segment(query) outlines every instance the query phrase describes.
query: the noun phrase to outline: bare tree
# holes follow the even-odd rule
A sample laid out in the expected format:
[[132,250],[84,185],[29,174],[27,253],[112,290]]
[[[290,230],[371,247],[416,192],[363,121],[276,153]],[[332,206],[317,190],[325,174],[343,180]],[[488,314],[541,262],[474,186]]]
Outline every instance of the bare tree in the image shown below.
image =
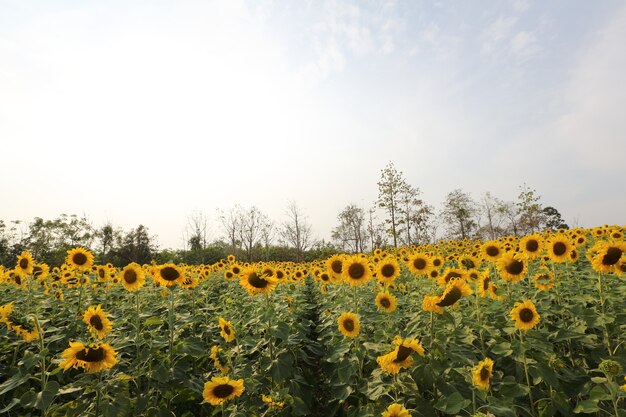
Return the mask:
[[482,197],[479,205],[479,209],[486,219],[486,223],[479,229],[479,234],[491,240],[495,240],[504,234],[504,230],[501,226],[505,218],[505,213],[503,209],[504,202],[497,197],[493,196],[490,192],[486,192]]
[[264,226],[267,221],[267,216],[262,213],[256,206],[253,206],[246,210],[241,210],[239,214],[239,222],[240,226],[239,231],[239,235],[241,243],[246,254],[247,259],[250,263],[252,260],[252,252],[254,247],[260,240],[262,236],[262,231]]
[[387,213],[389,217],[385,220],[390,227],[389,232],[393,240],[394,247],[397,248],[398,242],[400,219],[400,215],[402,195],[406,193],[406,191],[409,186],[403,178],[402,172],[397,171],[394,165],[390,162],[381,172],[381,179],[378,183],[379,191],[379,196],[376,203],[378,207],[384,209]]
[[221,223],[227,239],[230,245],[231,249],[231,253],[236,255],[239,243],[241,242],[238,239],[240,232],[241,227],[239,214],[241,210],[240,206],[236,205],[236,206],[232,208],[226,213],[219,209],[218,210],[218,217]]
[[189,249],[193,251],[206,249],[208,242],[209,227],[207,217],[201,212],[195,212],[188,216],[184,233],[185,243],[189,248]]
[[342,245],[342,249],[344,252],[347,246],[350,251],[357,252],[364,252],[364,245],[367,233],[365,229],[365,217],[364,210],[354,204],[350,204],[343,209],[338,216],[338,219],[340,223],[332,232],[332,237]]
[[272,220],[267,217],[265,217],[262,221],[260,233],[261,235],[261,241],[263,242],[265,251],[265,261],[269,261],[269,252],[270,246],[274,238],[274,234],[275,230],[274,223]]
[[287,211],[288,220],[282,224],[281,237],[285,242],[296,250],[297,262],[302,261],[304,252],[311,245],[311,227],[304,215],[295,202],[291,202],[288,206]]
[[474,219],[477,212],[476,205],[470,194],[464,192],[460,189],[456,189],[447,195],[441,215],[446,224],[448,237],[460,239],[465,239],[473,237],[477,224]]
[[384,225],[376,222],[377,219],[375,215],[376,209],[371,207],[368,211],[367,230],[367,234],[370,241],[370,249],[381,248],[387,245],[386,235],[386,231]]

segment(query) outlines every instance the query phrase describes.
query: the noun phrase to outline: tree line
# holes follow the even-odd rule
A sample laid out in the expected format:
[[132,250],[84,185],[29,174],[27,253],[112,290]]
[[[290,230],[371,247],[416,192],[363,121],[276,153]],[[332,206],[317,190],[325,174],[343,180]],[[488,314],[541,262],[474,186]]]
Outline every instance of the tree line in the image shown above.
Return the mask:
[[390,162],[381,172],[378,188],[378,198],[367,209],[351,202],[338,213],[336,226],[330,231],[331,241],[315,239],[307,215],[294,201],[288,204],[283,222],[277,223],[255,206],[245,207],[238,205],[225,210],[217,209],[216,217],[221,231],[219,239],[211,239],[209,218],[201,212],[189,215],[183,234],[184,247],[180,249],[160,249],[156,238],[144,224],[126,231],[109,223],[97,227],[85,216],[63,214],[50,221],[38,217],[26,224],[16,220],[6,223],[0,219],[0,264],[13,268],[17,256],[26,249],[39,261],[55,267],[63,263],[67,250],[79,246],[88,248],[94,252],[99,262],[122,266],[132,262],[143,264],[152,262],[214,263],[232,253],[244,261],[308,261],[325,258],[337,252],[366,252],[376,248],[418,245],[436,242],[439,238],[492,240],[508,235],[523,235],[547,229],[568,228],[557,209],[542,204],[540,194],[525,184],[520,186],[516,202],[503,200],[487,192],[476,199],[468,192],[456,189],[448,193],[438,212],[422,199],[420,189],[408,183],[401,172]]

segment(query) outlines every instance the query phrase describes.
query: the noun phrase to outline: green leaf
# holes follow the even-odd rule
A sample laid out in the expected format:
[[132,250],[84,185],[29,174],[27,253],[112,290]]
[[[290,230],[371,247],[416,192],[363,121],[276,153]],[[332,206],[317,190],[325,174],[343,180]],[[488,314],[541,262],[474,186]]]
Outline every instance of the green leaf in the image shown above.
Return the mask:
[[592,400],[584,400],[579,402],[574,410],[574,413],[594,413],[600,410],[596,402]]
[[163,323],[163,319],[160,317],[156,316],[152,316],[145,320],[144,325],[147,326],[151,326],[160,325]]
[[59,383],[55,381],[48,381],[44,391],[38,393],[36,402],[35,407],[40,410],[44,410],[48,408],[48,407],[53,401],[59,390]]
[[466,407],[471,403],[471,400],[465,399],[463,397],[457,390],[450,395],[441,397],[435,405],[435,408],[447,414],[456,414]]
[[19,386],[28,381],[31,376],[31,374],[22,375],[20,371],[14,375],[10,378],[0,385],[0,395],[4,394],[14,389]]

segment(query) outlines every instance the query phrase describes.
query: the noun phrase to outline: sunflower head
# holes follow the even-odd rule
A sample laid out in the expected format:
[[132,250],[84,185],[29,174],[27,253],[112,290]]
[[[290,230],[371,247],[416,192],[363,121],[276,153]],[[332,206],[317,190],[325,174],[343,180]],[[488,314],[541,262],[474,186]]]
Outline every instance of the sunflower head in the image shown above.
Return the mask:
[[91,252],[86,249],[81,247],[77,247],[68,251],[65,262],[69,268],[82,271],[90,270],[93,264],[94,260],[94,256]]
[[14,269],[14,273],[20,277],[23,278],[32,273],[35,265],[34,260],[31,254],[27,251],[23,251],[17,258],[17,261]]
[[346,337],[355,338],[360,332],[360,322],[359,318],[356,314],[349,312],[344,312],[339,316],[338,321],[338,330]]
[[219,405],[233,398],[238,397],[244,392],[244,379],[232,380],[226,376],[222,377],[213,377],[211,381],[207,381],[204,385],[203,395],[204,401],[212,405]]
[[80,342],[70,342],[70,347],[64,350],[62,354],[63,359],[59,364],[65,371],[71,368],[82,368],[89,373],[93,373],[108,369],[114,366],[118,361],[116,357],[118,353],[107,343],[91,344],[87,346]]
[[425,295],[423,300],[422,307],[424,311],[433,313],[438,314],[444,314],[444,309],[437,304],[441,301],[441,297],[436,295]]
[[158,285],[167,287],[182,283],[184,279],[184,273],[182,268],[174,264],[170,263],[166,264],[155,266],[153,278]]
[[486,358],[479,362],[474,368],[472,374],[473,383],[481,390],[488,390],[492,373],[494,362],[490,358]]
[[392,294],[387,291],[381,292],[376,295],[375,301],[377,308],[387,313],[393,312],[397,307],[397,298]]
[[552,262],[560,263],[564,262],[569,261],[569,255],[573,247],[573,246],[568,237],[564,235],[560,235],[556,234],[549,238],[546,243],[546,247],[547,253],[549,257]]
[[416,275],[424,275],[428,274],[433,267],[440,267],[443,263],[440,258],[438,260],[440,264],[439,266],[435,266],[433,260],[427,255],[420,253],[415,253],[408,258],[407,266],[412,273]]
[[336,277],[341,277],[343,268],[344,255],[339,254],[331,256],[325,263],[328,272]]
[[521,330],[529,330],[536,326],[539,323],[540,315],[538,314],[534,304],[529,300],[524,301],[516,303],[514,307],[510,312],[510,317],[515,323],[515,327]]
[[411,417],[411,416],[408,410],[403,406],[399,404],[395,403],[393,403],[383,412],[381,416],[384,417]]
[[350,256],[345,259],[342,266],[342,278],[351,286],[360,286],[365,284],[373,277],[370,269],[369,263],[366,258],[363,258],[359,256]]
[[235,338],[235,331],[230,321],[227,321],[221,317],[218,318],[218,322],[220,329],[220,333],[226,342],[230,342],[234,340]]
[[382,260],[376,264],[376,277],[379,282],[388,283],[392,282],[399,276],[400,272],[400,268],[399,264],[397,260],[389,257]]
[[528,270],[527,262],[521,256],[511,252],[507,252],[500,257],[496,262],[496,264],[501,276],[505,281],[518,282],[522,280],[526,274]]
[[261,273],[255,267],[248,267],[243,269],[240,275],[240,285],[247,290],[248,293],[253,296],[259,294],[269,294],[274,290],[279,280],[277,277],[265,275]]
[[102,310],[100,305],[94,306],[90,306],[85,312],[83,316],[83,320],[87,325],[90,331],[96,333],[99,339],[103,339],[107,333],[112,330],[112,323],[108,318],[108,314],[103,310]]
[[145,273],[142,267],[138,264],[133,262],[129,264],[124,268],[122,270],[119,275],[119,279],[126,290],[131,291],[135,291],[143,286],[145,282]]
[[453,305],[464,296],[471,295],[473,292],[469,286],[464,279],[458,278],[453,278],[447,285],[437,305],[440,307],[447,307]]

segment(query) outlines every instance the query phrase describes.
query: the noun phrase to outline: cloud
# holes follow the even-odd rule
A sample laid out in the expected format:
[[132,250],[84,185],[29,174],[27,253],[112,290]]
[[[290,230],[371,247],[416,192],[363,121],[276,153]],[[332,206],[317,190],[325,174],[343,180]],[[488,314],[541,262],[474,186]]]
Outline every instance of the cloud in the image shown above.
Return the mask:
[[510,54],[516,57],[521,59],[530,57],[537,54],[542,49],[538,46],[536,37],[533,32],[525,31],[520,31],[512,38],[509,44],[509,50]]
[[505,42],[518,20],[516,16],[508,16],[506,17],[500,16],[487,27],[483,32],[481,36],[483,40],[482,45],[482,52],[485,54],[489,54],[493,53]]

